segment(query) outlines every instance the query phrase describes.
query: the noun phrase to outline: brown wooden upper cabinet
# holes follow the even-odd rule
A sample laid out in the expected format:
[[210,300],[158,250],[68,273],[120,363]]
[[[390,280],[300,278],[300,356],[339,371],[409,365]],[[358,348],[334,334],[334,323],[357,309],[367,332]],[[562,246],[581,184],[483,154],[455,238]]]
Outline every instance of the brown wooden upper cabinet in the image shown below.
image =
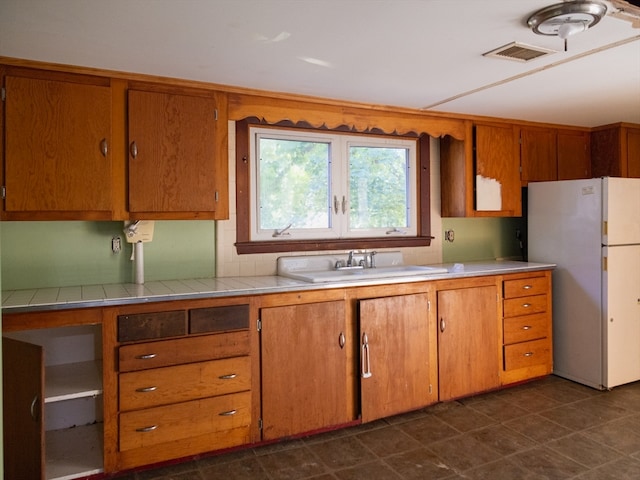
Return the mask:
[[557,130],[557,179],[562,180],[591,178],[590,133],[585,131]]
[[112,188],[111,99],[110,80],[106,78],[8,67],[2,70],[5,95],[4,136],[4,178],[5,198],[2,218],[7,220],[68,219],[106,220],[111,218],[112,204]]
[[226,130],[227,126],[226,109],[218,93],[206,91],[148,88],[136,88],[128,89],[128,121],[129,183],[128,210],[132,218],[156,219],[161,218],[182,218],[219,219],[228,217],[227,180]]
[[591,132],[591,164],[593,176],[597,177],[602,176],[629,177],[640,178],[640,124],[619,123],[598,127]]
[[473,124],[468,123],[467,142],[445,136],[441,141],[441,179],[442,217],[512,217],[521,215],[522,208],[521,201],[520,158],[518,140],[518,129],[512,124]]
[[520,131],[521,176],[522,186],[527,186],[529,182],[540,181],[548,181],[587,178],[591,176],[589,144],[589,132],[579,130],[561,130],[553,128],[531,127],[522,127]]
[[531,181],[551,181],[557,179],[557,171],[558,167],[557,158],[556,131],[549,128],[539,128],[527,127],[520,130],[520,140],[521,182],[524,187]]

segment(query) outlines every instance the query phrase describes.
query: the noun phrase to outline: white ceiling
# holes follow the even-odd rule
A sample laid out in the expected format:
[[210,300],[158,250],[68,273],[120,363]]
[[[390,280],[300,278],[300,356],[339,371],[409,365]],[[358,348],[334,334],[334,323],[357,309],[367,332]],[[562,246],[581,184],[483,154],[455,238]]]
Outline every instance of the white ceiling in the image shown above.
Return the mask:
[[[598,25],[569,39],[566,53],[561,38],[536,35],[525,24],[531,13],[561,0],[110,0],[0,0],[0,56],[4,56],[180,78],[280,92],[286,92],[365,103],[591,127],[620,121],[640,123],[640,28],[633,28],[631,22],[607,15]],[[515,41],[559,51],[555,54],[525,63],[485,57],[481,54]]]

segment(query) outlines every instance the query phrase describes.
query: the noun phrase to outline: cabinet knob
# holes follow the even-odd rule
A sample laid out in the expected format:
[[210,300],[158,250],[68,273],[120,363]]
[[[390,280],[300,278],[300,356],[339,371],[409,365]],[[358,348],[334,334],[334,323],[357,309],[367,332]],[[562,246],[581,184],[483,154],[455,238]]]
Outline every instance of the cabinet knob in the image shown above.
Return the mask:
[[346,340],[345,336],[343,332],[341,332],[339,336],[339,345],[341,349],[344,348],[345,344],[346,344]]
[[528,357],[530,357],[534,355],[534,353],[532,352],[527,352],[523,354],[523,356]]
[[524,330],[528,330],[532,328],[531,326],[527,325],[526,325],[521,328]]
[[108,143],[106,139],[107,138],[103,138],[100,143],[100,150],[102,155],[106,158],[108,153]]
[[443,332],[445,331],[446,325],[446,324],[443,318],[441,318],[440,321],[440,331]]
[[130,154],[133,159],[134,159],[137,157],[138,151],[137,145],[135,141],[132,141],[130,145]]
[[526,303],[522,304],[523,309],[524,308],[528,308],[531,307],[531,304],[529,303]]
[[527,290],[532,288],[532,285],[527,285],[529,284],[525,285],[524,284],[523,289]]

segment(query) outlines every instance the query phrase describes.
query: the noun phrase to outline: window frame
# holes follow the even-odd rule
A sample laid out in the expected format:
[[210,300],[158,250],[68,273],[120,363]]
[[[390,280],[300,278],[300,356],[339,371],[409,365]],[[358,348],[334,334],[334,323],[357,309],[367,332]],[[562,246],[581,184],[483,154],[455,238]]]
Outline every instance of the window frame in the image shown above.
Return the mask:
[[[301,251],[313,251],[355,249],[388,248],[427,246],[431,245],[430,176],[430,137],[426,134],[392,135],[369,129],[361,133],[348,126],[334,129],[322,128],[315,128],[304,122],[295,123],[284,121],[270,124],[255,117],[236,121],[236,248],[238,254],[269,253]],[[293,239],[251,240],[251,162],[250,151],[251,147],[250,126],[268,126],[310,130],[320,133],[347,133],[363,135],[372,134],[379,136],[394,138],[399,137],[413,137],[417,139],[417,150],[416,155],[417,165],[415,179],[417,183],[417,226],[416,235],[386,237],[354,237],[319,239]]]
[[[343,132],[294,129],[270,126],[252,125],[250,129],[250,167],[252,210],[250,235],[252,241],[267,241],[272,239],[284,241],[290,238],[304,240],[382,237],[390,234],[415,236],[417,232],[417,200],[418,196],[416,175],[417,167],[417,139],[404,136],[372,136]],[[261,195],[262,184],[260,180],[260,148],[262,139],[267,140],[302,142],[326,145],[327,162],[326,169],[328,183],[323,213],[327,215],[327,225],[314,228],[306,228],[296,229],[295,225],[287,225],[287,221],[267,229],[261,228],[260,216],[262,212],[260,202],[257,197]],[[351,148],[391,148],[404,151],[404,178],[405,206],[403,223],[383,227],[357,228],[352,227],[354,219],[350,207],[345,208],[345,202],[349,205],[353,204],[354,200],[350,182]],[[278,236],[276,232],[281,229],[287,231],[287,236]],[[341,199],[342,209],[338,208]]]

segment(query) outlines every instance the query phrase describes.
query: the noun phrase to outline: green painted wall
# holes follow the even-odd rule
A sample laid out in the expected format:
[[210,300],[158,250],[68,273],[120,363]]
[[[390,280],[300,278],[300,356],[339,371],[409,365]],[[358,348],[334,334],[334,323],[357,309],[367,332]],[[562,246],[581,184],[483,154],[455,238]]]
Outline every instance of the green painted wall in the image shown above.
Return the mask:
[[492,260],[497,258],[522,259],[522,253],[519,242],[516,238],[516,230],[520,229],[523,240],[526,239],[526,220],[521,217],[515,218],[442,218],[442,238],[446,238],[443,233],[451,229],[455,234],[453,242],[443,241],[443,263],[471,261]]
[[[132,246],[124,241],[123,222],[90,222],[71,221],[67,222],[2,222],[0,233],[0,246],[2,287],[6,290],[70,286],[84,284],[124,283],[133,281],[133,263],[130,259]],[[215,221],[156,221],[153,241],[144,244],[145,281],[206,277],[215,276]],[[123,248],[119,255],[111,252],[111,239],[115,236],[121,236]]]

